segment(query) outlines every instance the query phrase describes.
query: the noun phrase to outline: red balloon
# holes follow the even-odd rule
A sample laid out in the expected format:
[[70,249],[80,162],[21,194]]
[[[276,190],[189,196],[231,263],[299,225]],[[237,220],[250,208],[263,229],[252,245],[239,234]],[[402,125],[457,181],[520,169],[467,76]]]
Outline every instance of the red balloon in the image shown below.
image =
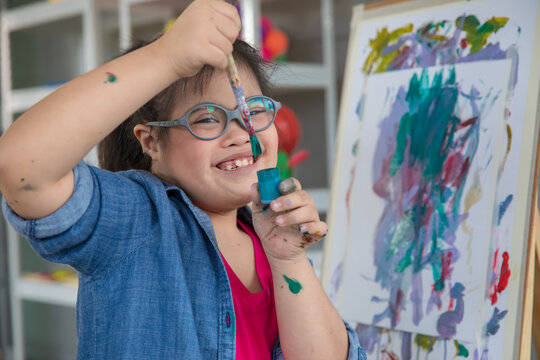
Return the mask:
[[299,142],[301,134],[301,128],[297,117],[293,111],[288,107],[282,104],[281,108],[276,115],[275,124],[278,132],[279,148],[284,151],[290,154],[297,146]]

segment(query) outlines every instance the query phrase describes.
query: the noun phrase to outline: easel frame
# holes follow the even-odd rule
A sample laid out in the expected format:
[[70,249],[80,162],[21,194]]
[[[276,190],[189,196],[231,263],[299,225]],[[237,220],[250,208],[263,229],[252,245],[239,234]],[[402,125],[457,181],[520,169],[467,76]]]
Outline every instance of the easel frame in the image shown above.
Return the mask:
[[[538,200],[538,181],[540,162],[540,142],[539,138],[540,122],[540,112],[536,105],[540,100],[539,96],[540,72],[535,66],[540,60],[540,4],[536,13],[535,39],[527,91],[526,111],[524,119],[534,119],[529,126],[523,128],[523,134],[528,134],[527,139],[522,145],[522,152],[531,149],[537,149],[530,152],[528,156],[521,156],[519,162],[519,173],[528,172],[534,168],[529,179],[520,178],[519,182],[520,190],[516,192],[516,203],[527,204],[515,212],[512,239],[522,238],[528,242],[523,246],[523,252],[517,251],[513,252],[515,259],[524,259],[519,270],[520,277],[519,281],[514,281],[512,292],[514,297],[523,297],[510,299],[516,303],[520,302],[522,307],[521,316],[517,316],[511,327],[516,329],[515,334],[512,340],[505,339],[505,343],[517,344],[513,348],[511,358],[530,359],[532,327],[535,257],[538,253],[538,261],[540,265],[540,204]],[[359,17],[363,20],[386,16],[394,16],[428,7],[432,8],[440,4],[448,4],[448,1],[400,0],[388,0],[364,6],[362,14],[353,13],[353,17]],[[331,242],[327,241],[324,251],[322,282],[327,290],[330,283],[330,264],[329,255],[332,246]],[[337,205],[337,188],[333,186],[331,202],[328,221],[331,229],[334,222],[334,210]],[[334,171],[333,184],[338,182],[341,156],[343,152],[338,143]],[[346,99],[341,102],[340,113],[340,124],[344,123],[343,114],[347,106]],[[348,90],[347,75],[353,73],[346,67],[343,88],[343,93]],[[344,126],[338,129],[338,140],[343,138]],[[351,27],[351,42],[353,42],[356,28]],[[347,66],[351,63],[352,56],[348,53]],[[540,289],[536,289],[537,296],[540,297]],[[352,44],[349,43],[349,52]]]

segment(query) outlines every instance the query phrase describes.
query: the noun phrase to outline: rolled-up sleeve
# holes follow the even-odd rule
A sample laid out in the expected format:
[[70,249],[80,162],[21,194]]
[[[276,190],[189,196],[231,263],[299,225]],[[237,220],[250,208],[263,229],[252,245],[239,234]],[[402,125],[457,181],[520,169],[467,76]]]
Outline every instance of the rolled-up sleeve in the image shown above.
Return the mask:
[[160,186],[161,182],[150,174],[135,171],[120,173],[115,173],[90,166],[82,162],[74,168],[74,187],[72,195],[63,206],[49,216],[34,220],[26,220],[20,217],[11,210],[5,200],[2,201],[4,215],[17,232],[27,237],[34,250],[41,256],[49,261],[71,265],[82,274],[95,277],[124,258],[148,237],[149,232],[158,224],[155,205],[149,196],[149,188],[166,195]]
[[2,207],[4,215],[7,220],[17,232],[29,238],[49,238],[61,234],[71,228],[74,224],[78,222],[88,208],[92,197],[93,187],[93,181],[92,176],[88,167],[81,163],[73,169],[74,177],[74,187],[72,195],[65,204],[49,216],[40,219],[32,220],[26,220],[18,216],[9,206],[3,197],[2,200]]
[[344,322],[347,330],[349,341],[349,347],[348,360],[366,360],[367,356],[364,350],[360,345],[358,336],[355,330],[345,321]]

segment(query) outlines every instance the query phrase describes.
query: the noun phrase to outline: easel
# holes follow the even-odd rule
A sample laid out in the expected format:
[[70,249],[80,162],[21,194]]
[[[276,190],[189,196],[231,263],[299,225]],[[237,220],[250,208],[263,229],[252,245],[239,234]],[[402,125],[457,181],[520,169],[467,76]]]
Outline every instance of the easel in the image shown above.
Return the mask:
[[535,206],[533,208],[531,218],[531,239],[536,241],[531,241],[536,246],[536,261],[531,258],[531,262],[536,263],[530,267],[534,269],[534,282],[531,281],[534,291],[532,306],[532,335],[537,356],[537,359],[540,359],[540,201],[538,197],[540,178],[540,140],[539,140],[536,164],[536,173],[535,171],[536,185],[533,193]]
[[[519,347],[512,357],[522,360],[531,360],[531,341],[534,341],[536,352],[539,360],[540,360],[540,202],[539,198],[540,174],[540,139],[538,135],[540,131],[540,112],[531,115],[536,116],[536,143],[526,146],[532,153],[536,147],[536,158],[532,157],[532,163],[527,165],[529,171],[531,165],[535,164],[534,177],[532,181],[532,190],[529,184],[521,189],[531,190],[531,196],[528,200],[529,206],[525,214],[520,215],[522,220],[528,218],[528,240],[521,264],[523,264],[522,271],[526,275],[522,279],[523,283],[518,300],[521,305],[521,313],[517,315],[514,331],[516,335],[511,343]],[[377,10],[389,5],[400,5],[411,0],[387,0],[365,5],[364,10]],[[534,93],[532,87],[538,86],[539,73],[535,71],[531,75],[533,85],[529,85],[529,92]],[[540,32],[540,15],[536,25],[536,37]],[[525,231],[527,225],[524,224],[515,228]],[[538,55],[540,48],[537,42],[534,52]],[[540,103],[539,97],[537,103]]]
[[[527,261],[527,275],[525,281],[523,308],[522,329],[522,334],[520,350],[520,359],[532,359],[529,353],[531,346],[531,339],[533,341],[537,356],[537,360],[540,360],[540,199],[539,195],[540,179],[540,137],[537,137],[537,145],[536,162],[534,176],[534,183],[533,187],[529,233],[529,247]],[[538,123],[540,120],[540,111],[537,114],[537,131],[540,131],[540,127]]]

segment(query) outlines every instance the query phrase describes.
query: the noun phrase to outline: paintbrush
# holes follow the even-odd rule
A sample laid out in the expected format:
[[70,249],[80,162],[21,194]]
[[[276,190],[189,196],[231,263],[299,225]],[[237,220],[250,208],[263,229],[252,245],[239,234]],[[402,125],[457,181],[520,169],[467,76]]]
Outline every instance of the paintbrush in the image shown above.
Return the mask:
[[232,54],[228,55],[227,72],[231,86],[235,96],[237,104],[241,111],[243,121],[248,131],[254,160],[263,153],[262,152],[259,141],[255,134],[255,131],[253,127],[249,108],[246,101],[242,85],[241,84],[236,65]]
[[[227,59],[227,65],[226,69],[231,86],[237,103],[241,111],[243,121],[248,131],[252,151],[254,160],[263,153],[258,139],[255,134],[248,105],[247,104],[242,85],[241,84],[237,67],[232,54],[230,54]],[[228,0],[229,3],[236,6],[237,5],[235,0]]]
[[[227,72],[237,103],[241,110],[242,118],[249,134],[250,142],[254,160],[263,153],[262,152],[259,141],[255,134],[249,110],[241,83],[236,65],[232,53],[227,58]],[[258,187],[260,194],[261,203],[268,204],[274,199],[280,196],[279,187],[281,180],[278,168],[270,168],[257,171],[258,183]],[[235,0],[228,0],[228,2],[238,7]]]

